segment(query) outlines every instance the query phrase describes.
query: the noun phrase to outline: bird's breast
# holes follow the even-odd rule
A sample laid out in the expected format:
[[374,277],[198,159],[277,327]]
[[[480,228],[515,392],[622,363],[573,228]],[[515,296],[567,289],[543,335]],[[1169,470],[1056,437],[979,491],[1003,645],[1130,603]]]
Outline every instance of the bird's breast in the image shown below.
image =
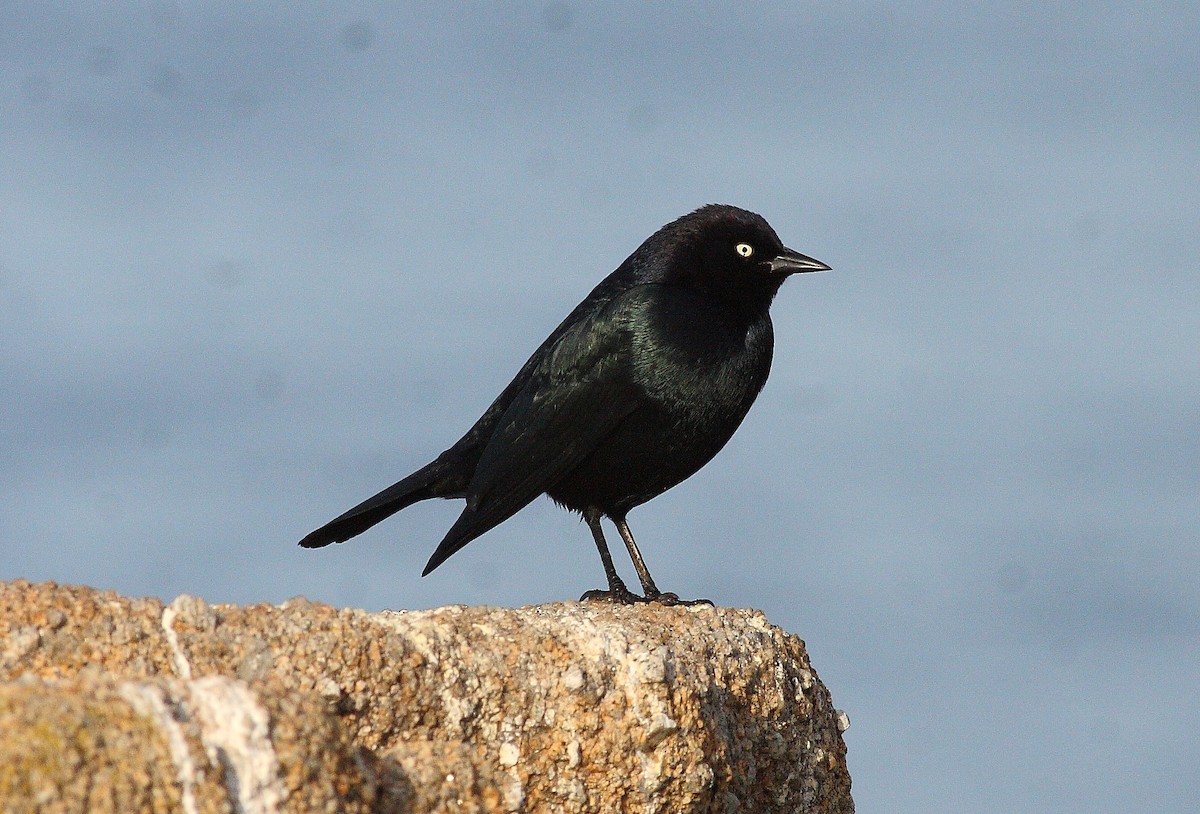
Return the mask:
[[681,299],[658,305],[634,335],[633,371],[636,382],[651,401],[684,420],[720,424],[740,421],[765,383],[770,367],[773,349],[773,334],[770,320],[765,312],[748,315],[739,314],[701,302]]

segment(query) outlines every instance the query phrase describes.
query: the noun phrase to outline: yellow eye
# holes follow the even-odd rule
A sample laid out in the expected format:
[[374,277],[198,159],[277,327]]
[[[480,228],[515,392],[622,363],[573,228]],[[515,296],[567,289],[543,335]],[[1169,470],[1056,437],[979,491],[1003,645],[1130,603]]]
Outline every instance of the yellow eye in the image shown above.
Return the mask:
[[743,242],[736,245],[735,250],[738,254],[744,258],[748,258],[753,254],[754,250],[752,245]]

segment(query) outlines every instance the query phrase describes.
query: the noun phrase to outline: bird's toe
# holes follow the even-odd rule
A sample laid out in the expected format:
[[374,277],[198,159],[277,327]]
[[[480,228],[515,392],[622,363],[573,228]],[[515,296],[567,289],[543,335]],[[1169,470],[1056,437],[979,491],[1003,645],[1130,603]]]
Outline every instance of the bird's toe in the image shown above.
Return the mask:
[[595,589],[588,591],[580,597],[580,601],[589,601],[606,602],[614,604],[628,605],[646,603],[647,599],[626,589],[606,590]]
[[685,606],[704,605],[715,606],[711,600],[702,598],[698,599],[688,600],[681,599],[678,595],[672,592],[661,592],[649,597],[646,601],[667,606]]

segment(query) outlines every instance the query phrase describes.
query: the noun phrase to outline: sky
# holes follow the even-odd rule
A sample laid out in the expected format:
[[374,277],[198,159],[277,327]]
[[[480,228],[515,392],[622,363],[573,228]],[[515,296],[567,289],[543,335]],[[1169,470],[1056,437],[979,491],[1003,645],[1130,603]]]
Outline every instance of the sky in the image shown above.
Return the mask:
[[766,389],[725,451],[690,480],[631,513],[630,523],[660,588],[753,608],[806,641],[815,668],[853,724],[846,734],[857,809],[864,812],[1174,812],[1200,809],[1200,670],[1200,275],[1200,5],[1192,1],[1133,4],[595,3],[4,3],[0,20],[0,578],[80,583],[137,596],[198,595],[211,602],[276,603],[293,596],[366,609],[529,604],[572,599],[604,582],[590,534],[577,518],[542,498],[422,579],[422,567],[462,504],[422,502],[346,544],[309,552],[294,545],[304,534],[434,458],[464,432],[571,307],[660,225],[709,201],[760,211],[789,245],[835,268],[790,279],[774,301],[775,365]]

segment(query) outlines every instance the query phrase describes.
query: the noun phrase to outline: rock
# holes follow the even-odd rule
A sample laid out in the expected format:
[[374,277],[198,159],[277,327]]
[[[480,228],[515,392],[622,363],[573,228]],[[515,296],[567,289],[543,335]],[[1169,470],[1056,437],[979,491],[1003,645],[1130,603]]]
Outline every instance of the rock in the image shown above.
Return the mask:
[[294,599],[277,606],[212,605],[185,595],[168,604],[85,588],[0,582],[0,797],[9,811],[70,812],[388,812],[853,812],[839,713],[809,663],[802,641],[771,625],[756,611],[704,607],[613,606],[571,602],[514,609],[454,606],[425,611],[368,613]]

